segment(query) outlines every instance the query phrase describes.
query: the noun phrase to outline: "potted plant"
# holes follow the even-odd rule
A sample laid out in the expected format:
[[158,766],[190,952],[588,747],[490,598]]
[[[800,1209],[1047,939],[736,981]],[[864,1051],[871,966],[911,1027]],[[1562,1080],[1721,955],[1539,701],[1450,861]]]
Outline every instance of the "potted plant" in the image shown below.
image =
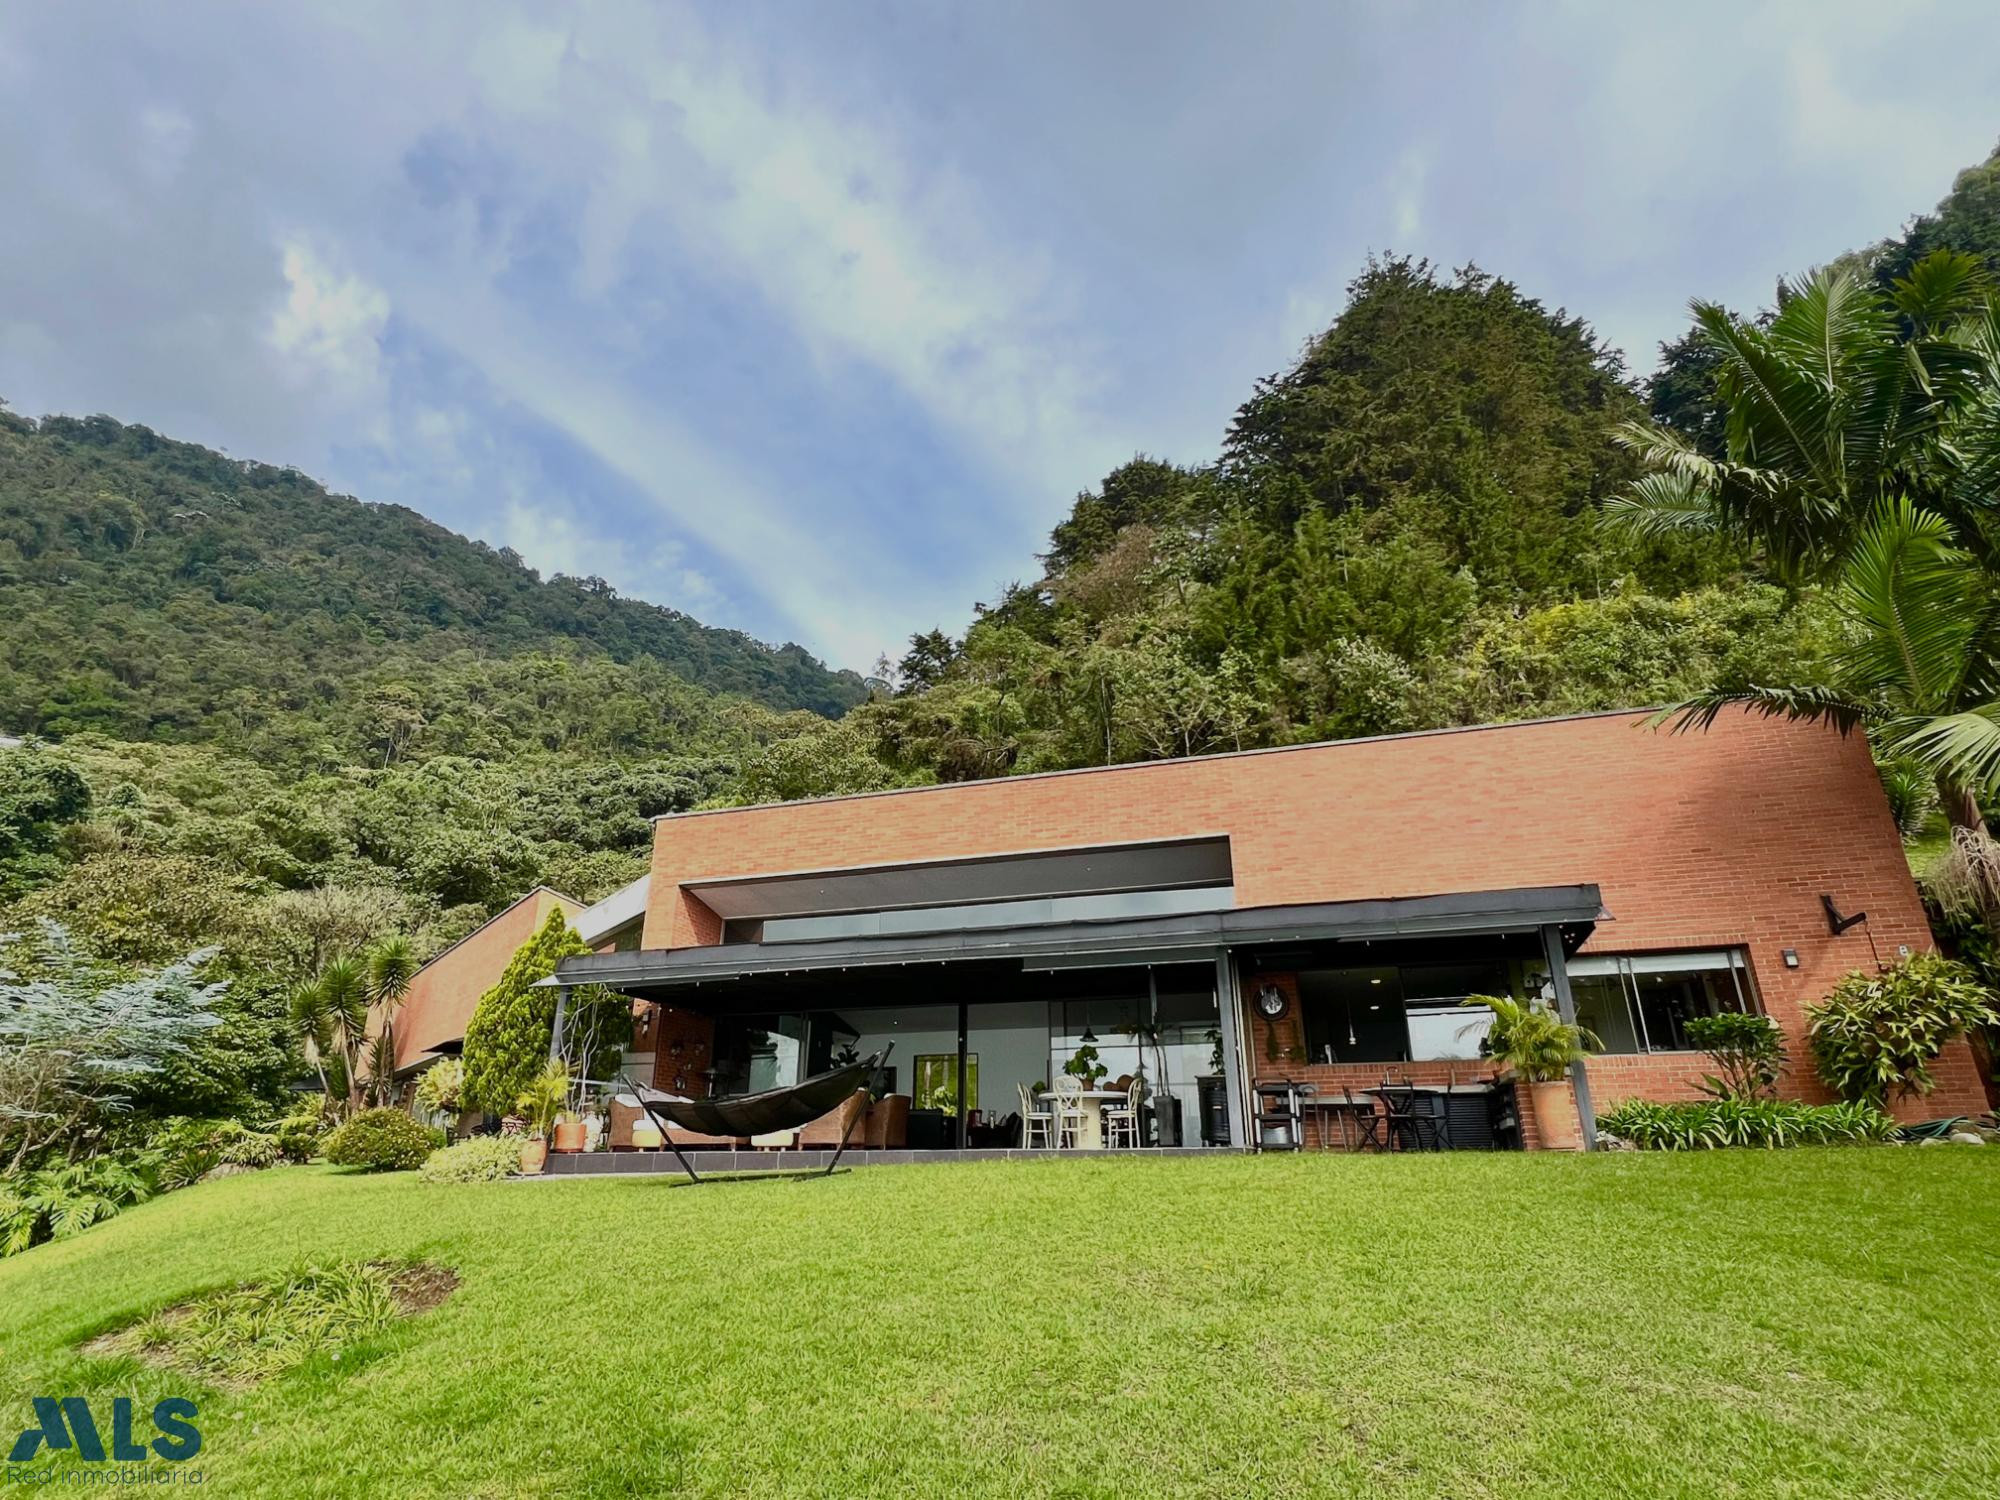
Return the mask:
[[551,1061],[518,1096],[515,1107],[525,1123],[528,1134],[522,1146],[520,1161],[522,1174],[538,1175],[545,1167],[550,1138],[560,1121],[564,1120],[571,1082],[568,1066],[560,1061]]
[[1510,1067],[1526,1083],[1542,1147],[1553,1150],[1579,1150],[1583,1146],[1581,1123],[1567,1076],[1572,1065],[1587,1056],[1587,1050],[1601,1045],[1593,1034],[1531,1003],[1490,996],[1468,996],[1461,1004],[1489,1008],[1495,1017],[1481,1048],[1488,1056]]
[[1065,1075],[1077,1078],[1085,1090],[1094,1089],[1099,1081],[1106,1076],[1108,1069],[1099,1061],[1100,1053],[1094,1045],[1086,1043],[1081,1045],[1071,1059],[1066,1062],[1063,1070]]

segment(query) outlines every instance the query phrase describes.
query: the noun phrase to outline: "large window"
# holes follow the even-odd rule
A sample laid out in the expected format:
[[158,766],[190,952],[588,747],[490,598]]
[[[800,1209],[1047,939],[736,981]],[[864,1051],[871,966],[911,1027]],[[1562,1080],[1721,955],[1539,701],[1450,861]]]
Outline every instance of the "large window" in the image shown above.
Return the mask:
[[[1568,967],[1579,1023],[1596,1034],[1605,1053],[1620,1054],[1692,1050],[1684,1032],[1688,1019],[1756,1009],[1746,962],[1740,949],[1644,955],[1591,957],[1571,960]],[[1535,976],[1542,995],[1548,996],[1547,974],[1544,970]]]
[[1309,970],[1298,975],[1307,1060],[1317,1063],[1393,1063],[1433,1060],[1475,1060],[1492,1019],[1490,1010],[1461,1004],[1467,996],[1509,993],[1511,981],[1504,963],[1457,963]]
[[[958,1060],[956,1053],[928,1053],[916,1055],[914,1068],[915,1088],[914,1101],[917,1108],[943,1108],[947,1114],[956,1115],[957,1076]],[[968,1110],[980,1109],[978,1082],[978,1053],[968,1051],[965,1058],[966,1106]]]

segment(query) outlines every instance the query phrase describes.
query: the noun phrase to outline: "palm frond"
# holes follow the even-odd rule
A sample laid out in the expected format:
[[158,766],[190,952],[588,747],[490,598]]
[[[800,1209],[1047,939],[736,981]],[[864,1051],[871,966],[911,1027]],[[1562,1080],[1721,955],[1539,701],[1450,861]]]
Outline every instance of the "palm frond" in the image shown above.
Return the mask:
[[1826,293],[1812,285],[1781,312],[1769,332],[1741,322],[1716,304],[1695,303],[1693,312],[1705,338],[1722,358],[1717,387],[1729,406],[1728,429],[1730,455],[1735,461],[1792,472],[1814,489],[1829,496],[1845,496],[1845,474],[1828,453],[1826,442],[1834,400],[1833,388],[1815,366],[1800,371],[1799,357],[1813,358],[1829,335],[1821,325],[1819,340],[1813,330],[1828,318]]
[[1677,470],[1657,470],[1634,480],[1624,491],[1605,500],[1600,507],[1599,522],[1609,529],[1644,539],[1695,533],[1710,533],[1723,529],[1724,518],[1712,492],[1688,474]]
[[331,1026],[348,1046],[356,1046],[367,1033],[369,996],[364,968],[358,960],[340,959],[329,963],[322,969],[318,982],[320,998]]
[[1738,706],[1762,716],[1832,724],[1844,734],[1866,721],[1872,712],[1869,704],[1837,688],[1816,686],[1782,688],[1751,686],[1739,689],[1718,689],[1694,695],[1682,703],[1658,710],[1647,722],[1656,728],[1666,724],[1676,733],[1709,729],[1724,710]]
[[370,948],[366,958],[366,984],[372,1001],[390,1011],[400,1006],[419,967],[415,948],[406,937],[399,934],[382,939]]
[[1970,632],[1977,623],[1978,571],[1969,556],[1955,546],[1948,522],[1900,497],[1881,503],[1847,560],[1838,597],[1841,609],[1863,627],[1859,640],[1838,660],[1843,682],[1859,693],[1886,688],[1907,711],[1928,712],[1949,708],[1966,668]]
[[1899,716],[1886,722],[1878,732],[1884,752],[1930,765],[1953,780],[1991,795],[2000,793],[2000,702],[1989,702],[1948,714]]
[[1981,310],[1993,293],[1994,285],[1979,256],[1942,249],[1925,256],[1890,288],[1890,302],[1918,334],[1949,327]]

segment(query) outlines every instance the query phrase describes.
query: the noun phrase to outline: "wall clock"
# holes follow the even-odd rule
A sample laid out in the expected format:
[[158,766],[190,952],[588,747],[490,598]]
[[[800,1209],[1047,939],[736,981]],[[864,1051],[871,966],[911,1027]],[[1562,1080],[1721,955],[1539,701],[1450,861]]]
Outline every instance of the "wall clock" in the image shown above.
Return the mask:
[[1256,1008],[1267,1020],[1274,1021],[1282,1018],[1287,1010],[1288,1002],[1284,992],[1274,985],[1266,984],[1259,989],[1255,999]]

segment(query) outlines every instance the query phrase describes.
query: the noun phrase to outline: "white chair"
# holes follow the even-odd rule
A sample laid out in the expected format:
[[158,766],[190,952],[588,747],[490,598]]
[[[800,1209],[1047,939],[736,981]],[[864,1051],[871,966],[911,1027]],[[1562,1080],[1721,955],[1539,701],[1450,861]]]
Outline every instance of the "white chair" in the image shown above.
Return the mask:
[[1143,1085],[1136,1077],[1128,1087],[1125,1103],[1121,1106],[1110,1102],[1101,1112],[1105,1147],[1135,1149],[1141,1144],[1139,1124]]
[[1083,1085],[1080,1079],[1072,1075],[1062,1075],[1055,1080],[1053,1106],[1057,1135],[1056,1144],[1060,1149],[1079,1149],[1083,1143],[1086,1107],[1081,1097]]
[[1023,1126],[1023,1146],[1029,1148],[1053,1148],[1055,1144],[1055,1129],[1056,1119],[1053,1109],[1044,1106],[1035,1098],[1034,1091],[1026,1083],[1016,1083]]

